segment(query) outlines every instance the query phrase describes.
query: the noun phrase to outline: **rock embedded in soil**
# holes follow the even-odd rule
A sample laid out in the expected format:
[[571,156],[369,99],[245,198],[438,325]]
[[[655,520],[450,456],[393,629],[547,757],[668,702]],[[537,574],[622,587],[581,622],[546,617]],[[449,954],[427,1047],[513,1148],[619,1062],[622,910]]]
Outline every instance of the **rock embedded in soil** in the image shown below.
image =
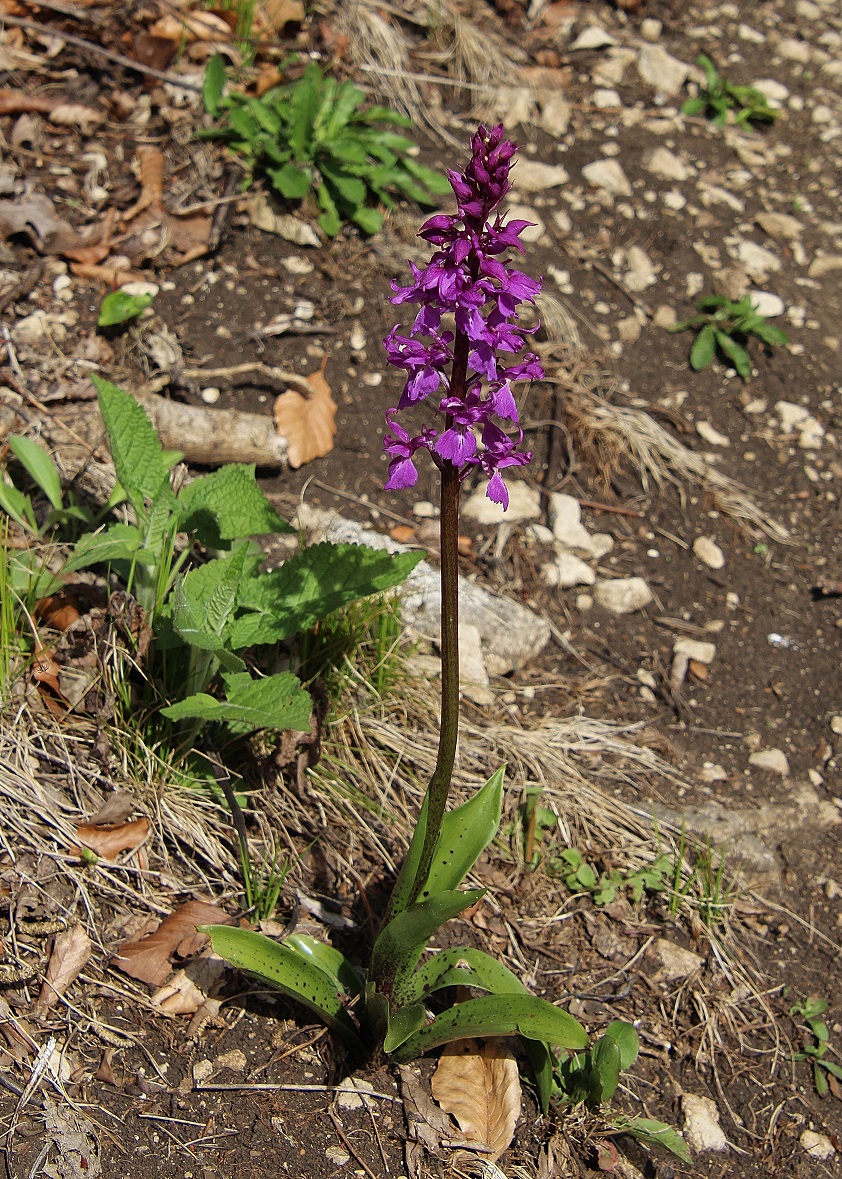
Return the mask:
[[684,1118],[683,1134],[691,1151],[698,1153],[726,1151],[730,1148],[719,1121],[719,1111],[716,1103],[709,1098],[703,1096],[684,1093],[682,1097],[682,1110]]
[[552,493],[549,498],[548,511],[548,520],[555,540],[561,549],[594,559],[598,559],[610,552],[613,547],[613,538],[607,534],[599,533],[591,535],[581,522],[581,506],[574,497],[561,493]]
[[545,566],[542,572],[543,578],[547,585],[564,589],[572,588],[579,585],[593,585],[597,579],[593,570],[580,558],[571,553],[564,552],[559,554],[554,562]]
[[677,95],[681,91],[689,72],[689,66],[669,54],[661,46],[650,44],[642,47],[639,52],[637,66],[640,79],[659,93],[669,96]]
[[487,498],[487,481],[481,483],[461,508],[463,517],[484,525],[506,523],[517,523],[521,521],[538,519],[541,515],[539,491],[520,480],[513,480],[508,484],[509,496],[509,507],[504,511],[502,506]]
[[674,654],[681,654],[692,660],[705,665],[711,665],[716,655],[716,645],[711,642],[681,637],[675,640],[673,648]]
[[653,982],[670,983],[686,979],[698,973],[704,965],[704,959],[694,952],[687,950],[664,938],[657,938],[647,953],[647,959],[657,967],[650,977]]
[[518,193],[538,193],[567,184],[569,180],[569,173],[562,165],[551,165],[534,160],[520,159],[514,174],[515,188]]
[[644,158],[644,167],[655,175],[668,180],[681,182],[687,179],[693,172],[671,151],[665,147],[658,146]]
[[803,231],[803,225],[794,217],[787,214],[772,212],[765,212],[758,215],[755,220],[762,230],[773,239],[791,241],[800,237]]
[[749,765],[759,769],[785,777],[789,776],[790,770],[788,759],[782,750],[775,748],[771,749],[756,751],[749,756]]
[[785,301],[774,293],[765,291],[753,291],[750,296],[751,302],[759,314],[768,319],[783,315],[786,309]]
[[618,615],[625,615],[644,608],[653,600],[653,594],[645,580],[640,577],[598,581],[595,585],[593,595],[597,604],[611,613]]
[[836,1153],[833,1143],[826,1135],[806,1128],[800,1136],[799,1141],[802,1148],[810,1157],[824,1161],[830,1159]]
[[606,30],[597,25],[586,27],[577,37],[570,47],[570,51],[596,50],[613,46],[616,42],[616,38]]
[[480,631],[476,626],[463,622],[459,630],[459,648],[460,688],[462,695],[480,706],[487,706],[494,703],[495,696],[489,685],[489,678],[483,654]]
[[632,192],[631,185],[620,164],[615,159],[607,158],[598,160],[586,165],[582,169],[582,174],[586,181],[594,187],[601,189],[615,196],[630,196]]
[[702,536],[696,538],[693,544],[693,552],[698,559],[709,568],[716,570],[723,568],[725,564],[725,557],[720,547],[710,538]]

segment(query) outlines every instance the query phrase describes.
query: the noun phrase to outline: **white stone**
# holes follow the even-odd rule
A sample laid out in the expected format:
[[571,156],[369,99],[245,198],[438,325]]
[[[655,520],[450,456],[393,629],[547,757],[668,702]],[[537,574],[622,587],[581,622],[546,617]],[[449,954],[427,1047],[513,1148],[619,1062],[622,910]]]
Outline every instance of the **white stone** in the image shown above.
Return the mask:
[[634,245],[629,248],[626,253],[626,269],[623,276],[624,285],[631,291],[636,292],[643,291],[657,282],[657,276],[650,258],[640,246]]
[[542,524],[532,523],[527,528],[527,534],[543,545],[552,545],[555,539],[551,529]]
[[700,778],[706,783],[711,784],[728,780],[728,775],[726,769],[717,763],[709,762],[705,762],[700,773]]
[[654,174],[668,180],[680,182],[686,180],[691,173],[687,166],[671,151],[665,147],[659,146],[644,157],[644,167]]
[[597,534],[591,535],[581,522],[581,507],[574,497],[561,493],[552,493],[549,498],[548,509],[548,520],[554,537],[560,549],[595,559],[602,558],[613,546],[613,538],[606,534]]
[[782,400],[775,403],[774,409],[779,418],[783,433],[790,434],[810,416],[809,410],[801,405]]
[[798,40],[794,38],[783,38],[778,43],[776,47],[778,53],[783,57],[788,60],[803,64],[809,63],[811,56],[811,47],[806,42]]
[[120,292],[129,296],[134,297],[152,296],[154,298],[160,292],[160,287],[157,283],[144,281],[137,281],[124,284],[118,288]]
[[716,655],[716,645],[711,642],[682,637],[674,640],[673,653],[685,656],[689,659],[708,666],[712,663]]
[[495,696],[489,685],[489,677],[484,659],[480,631],[476,626],[463,621],[459,628],[459,647],[460,689],[463,695],[478,705],[487,706],[494,702]]
[[598,109],[606,109],[623,107],[622,100],[618,92],[615,89],[597,88],[593,95],[593,105]]
[[686,198],[677,190],[671,190],[664,194],[662,199],[665,207],[674,211],[681,211],[686,205]]
[[756,281],[763,282],[768,278],[769,274],[780,270],[782,264],[777,255],[756,243],[749,240],[744,240],[739,243],[736,252],[736,257],[750,277]]
[[725,557],[723,551],[711,538],[700,536],[693,541],[693,551],[696,557],[704,564],[714,570],[721,569],[725,563]]
[[281,260],[281,265],[292,274],[302,276],[313,272],[315,266],[310,260],[298,255],[291,255]]
[[758,215],[755,219],[758,225],[771,237],[775,239],[792,240],[798,239],[803,231],[803,226],[796,218],[788,214],[772,212],[765,212]]
[[808,276],[812,278],[819,278],[823,277],[827,274],[842,270],[842,254],[836,255],[821,255],[814,258],[808,269]]
[[669,54],[660,45],[645,45],[639,51],[637,66],[641,79],[660,93],[669,96],[677,95],[681,91],[689,72],[689,66]]
[[645,607],[654,599],[647,582],[641,577],[628,578],[598,581],[594,587],[594,598],[598,605],[612,613],[619,615],[629,614]]
[[540,216],[531,207],[518,204],[509,204],[506,210],[511,219],[524,220],[530,223],[520,234],[520,240],[526,243],[534,243],[538,241],[544,236],[546,229],[545,225]]
[[562,589],[571,588],[578,585],[592,586],[596,580],[596,576],[593,570],[583,560],[571,553],[560,553],[556,560],[556,567],[558,571],[558,584]]
[[[627,67],[635,60],[637,55],[635,49],[619,47],[614,47],[609,49],[605,57],[599,60],[592,71],[592,77],[595,84],[614,87],[621,83]],[[628,108],[625,115],[629,114]]]
[[829,106],[823,105],[818,105],[813,110],[811,116],[811,121],[815,124],[826,124],[832,122],[834,118],[833,110]]
[[629,316],[618,321],[616,325],[618,335],[621,341],[627,344],[634,343],[640,336],[642,328],[638,319],[633,316]]
[[663,328],[668,328],[674,325],[677,321],[677,316],[674,308],[666,304],[662,304],[657,307],[653,316],[653,321],[655,325]]
[[616,39],[607,30],[595,25],[591,25],[582,30],[570,47],[570,51],[589,50],[594,50],[616,45]]
[[836,1153],[832,1141],[825,1135],[806,1128],[801,1134],[799,1140],[801,1146],[810,1157],[821,1160],[828,1160]]
[[566,184],[569,180],[569,174],[563,166],[546,164],[536,160],[520,158],[511,173],[516,193],[537,193]]
[[509,494],[509,507],[505,512],[501,505],[490,500],[486,494],[488,482],[483,481],[465,503],[462,510],[464,516],[481,524],[499,524],[505,522],[514,523],[525,520],[533,520],[540,517],[540,492],[521,480],[512,480],[507,483]]
[[824,427],[818,420],[811,416],[808,416],[803,423],[799,436],[798,443],[799,448],[803,450],[816,450],[821,449],[825,433]]
[[16,342],[21,343],[34,344],[50,340],[58,342],[64,339],[67,333],[67,328],[62,317],[49,313],[43,309],[39,309],[17,320],[12,327],[12,335]]
[[766,38],[764,34],[745,24],[740,24],[738,28],[738,35],[740,39],[753,44],[761,44],[765,42]]
[[713,425],[706,421],[698,421],[695,426],[697,434],[705,441],[711,445],[723,447],[728,447],[731,445],[730,440],[727,436],[717,431]]
[[685,1093],[682,1096],[682,1110],[684,1118],[683,1135],[692,1152],[702,1153],[711,1151],[724,1152],[730,1148],[719,1121],[719,1111],[716,1103],[707,1097]]
[[782,750],[774,748],[753,753],[748,757],[749,765],[759,769],[785,777],[789,776],[790,770],[788,759]]
[[355,322],[352,327],[349,339],[349,344],[352,351],[359,352],[365,349],[367,340],[362,326],[359,322]]
[[214,404],[218,402],[222,393],[218,387],[205,387],[200,392],[200,398],[207,404]]
[[842,736],[842,714],[838,714],[831,717],[830,722],[831,731],[836,735]]
[[413,515],[420,519],[433,519],[439,516],[439,508],[430,501],[418,501],[413,506]]
[[590,594],[582,593],[576,596],[575,604],[578,612],[584,613],[592,609],[594,603],[593,598]]
[[555,94],[542,103],[539,121],[539,126],[549,134],[559,138],[563,136],[568,129],[572,115],[572,108],[566,98],[560,94]]
[[787,87],[775,79],[759,79],[752,82],[751,86],[765,96],[768,100],[780,103],[785,102],[789,97],[790,93]]
[[653,43],[657,41],[660,37],[664,26],[660,20],[653,18],[646,18],[641,22],[640,29],[641,37],[648,42]]
[[786,307],[784,300],[774,293],[765,291],[751,291],[750,299],[757,312],[767,319],[775,318],[785,313]]
[[632,192],[631,186],[620,164],[614,159],[601,159],[582,167],[582,175],[589,184],[617,196],[630,196]]

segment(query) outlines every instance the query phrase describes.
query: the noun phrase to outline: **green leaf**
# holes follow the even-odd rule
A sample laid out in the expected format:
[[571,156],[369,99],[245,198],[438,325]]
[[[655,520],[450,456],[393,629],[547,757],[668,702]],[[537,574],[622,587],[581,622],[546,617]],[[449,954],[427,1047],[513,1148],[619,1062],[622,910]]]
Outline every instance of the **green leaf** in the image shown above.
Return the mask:
[[701,96],[695,98],[689,99],[682,104],[681,113],[688,116],[696,116],[703,113],[707,105],[707,99]]
[[726,357],[731,360],[739,376],[745,381],[751,374],[751,363],[750,358],[744,348],[725,332],[715,330],[717,344]]
[[361,105],[365,98],[364,92],[350,81],[345,81],[339,90],[328,122],[325,128],[325,138],[329,140],[337,138],[340,131],[344,129],[356,110]]
[[283,943],[278,943],[259,933],[226,925],[212,925],[197,927],[210,936],[214,951],[238,969],[277,989],[306,1006],[347,1039],[359,1047],[358,1035],[346,1011],[332,979],[309,958]]
[[541,999],[528,995],[495,996],[472,999],[451,1008],[437,1016],[431,1024],[415,1033],[393,1056],[397,1062],[407,1061],[433,1048],[460,1038],[519,1035],[572,1050],[584,1049],[587,1045],[587,1035],[582,1025],[566,1012]]
[[701,54],[696,59],[696,64],[702,68],[705,74],[707,87],[710,92],[715,92],[719,86],[719,76],[711,59],[707,55]]
[[615,1040],[609,1037],[601,1037],[591,1049],[591,1066],[588,1104],[597,1107],[610,1101],[617,1089],[621,1070],[621,1059],[619,1047]]
[[530,993],[522,981],[502,963],[482,951],[469,947],[454,947],[441,951],[418,968],[412,976],[412,999],[422,999],[447,986],[466,985],[477,987],[495,994]]
[[293,933],[284,939],[284,944],[309,961],[329,977],[338,991],[345,991],[352,995],[360,994],[364,986],[358,971],[340,951],[329,945],[305,934]]
[[289,142],[295,159],[303,161],[312,157],[312,136],[314,123],[322,91],[323,76],[319,66],[311,61],[302,77],[291,89],[289,98],[290,114]]
[[268,169],[267,174],[275,187],[286,200],[300,200],[305,196],[312,186],[312,175],[306,167],[292,162],[287,162],[282,167],[274,169]]
[[715,328],[708,324],[698,333],[691,350],[690,359],[691,368],[695,371],[701,371],[711,362],[715,354],[716,342]]
[[117,291],[106,295],[102,302],[97,323],[98,327],[109,327],[123,323],[139,316],[153,302],[153,295],[148,293],[132,295],[122,291]]
[[367,123],[386,122],[407,128],[412,127],[412,121],[408,116],[386,107],[373,105],[357,115],[355,120]]
[[206,70],[202,90],[202,99],[205,110],[213,117],[217,116],[226,81],[226,70],[224,60],[220,54],[215,54],[210,58]]
[[688,1164],[692,1164],[692,1157],[681,1134],[664,1122],[640,1117],[626,1117],[620,1115],[612,1118],[613,1129],[620,1133],[625,1133],[644,1143],[663,1147]]
[[37,531],[36,521],[30,498],[8,481],[0,471],[0,508],[17,523],[30,531]]
[[100,410],[104,421],[117,477],[136,510],[142,511],[145,499],[152,500],[168,477],[168,469],[164,460],[162,447],[147,414],[135,398],[118,387],[93,374],[92,380],[97,390]]
[[429,874],[418,899],[457,888],[474,865],[480,855],[497,833],[502,811],[502,795],[505,770],[504,766],[499,768],[477,792],[461,806],[445,813]]
[[611,1022],[605,1030],[604,1036],[612,1040],[617,1044],[620,1055],[620,1066],[622,1070],[628,1069],[637,1058],[639,1050],[639,1038],[634,1026],[627,1022],[619,1020]]
[[107,562],[136,559],[142,547],[142,538],[138,529],[132,525],[116,523],[99,532],[82,534],[64,566],[64,572],[70,572]]
[[255,480],[255,465],[231,464],[221,467],[212,473],[193,480],[183,488],[178,497],[179,527],[182,531],[195,532],[201,543],[216,548],[220,542],[269,533],[289,533],[294,531],[274,510]]
[[361,206],[353,210],[350,215],[350,219],[367,234],[372,235],[378,232],[382,226],[384,217],[383,213],[376,209]]
[[18,596],[25,599],[30,597],[36,600],[56,592],[63,584],[62,578],[54,574],[45,566],[39,563],[39,558],[35,552],[29,550],[18,554],[11,550],[8,554],[8,583]]
[[813,1061],[813,1070],[814,1084],[816,1089],[817,1095],[821,1098],[825,1097],[829,1090],[828,1082],[820,1064],[818,1061]]
[[59,472],[52,458],[46,450],[34,440],[17,435],[10,435],[8,439],[9,445],[17,458],[32,479],[45,495],[54,509],[61,510],[63,505],[61,482]]
[[319,225],[328,237],[334,237],[340,231],[342,222],[335,202],[329,190],[327,183],[323,181],[316,190],[317,201],[323,211],[318,220]]
[[345,173],[339,168],[332,167],[326,163],[320,163],[319,167],[322,175],[341,198],[354,206],[362,205],[366,198],[367,192],[366,184],[359,178]]
[[402,582],[423,557],[424,553],[400,553],[393,556],[384,551],[353,544],[333,544],[325,542],[308,547],[290,558],[280,567],[244,585],[240,604],[251,612],[234,621],[230,634],[230,645],[235,649],[258,644],[274,643],[308,628],[321,619],[353,601],[391,588]]
[[764,322],[755,326],[751,330],[754,335],[764,343],[773,346],[786,346],[789,342],[789,337],[785,331],[775,326]]
[[404,1043],[424,1025],[426,1015],[424,1005],[419,1003],[402,1007],[396,1010],[389,1010],[388,1030],[384,1039],[383,1049],[388,1054],[392,1053]]
[[439,893],[422,902],[415,902],[388,922],[379,933],[372,951],[369,974],[381,990],[391,992],[391,982],[395,980],[395,990],[400,989],[404,978],[413,970],[430,937],[445,923],[482,898],[486,889],[455,890]]
[[225,678],[227,697],[224,702],[204,693],[198,693],[161,710],[162,714],[172,720],[195,719],[207,722],[215,721],[225,723],[233,733],[244,733],[263,728],[308,732],[312,702],[308,693],[301,689],[299,681],[292,673],[285,672],[254,681],[248,672],[228,674]]
[[447,177],[418,163],[413,158],[405,158],[403,162],[403,167],[432,193],[438,195],[444,195],[450,192],[450,183]]
[[838,1080],[842,1081],[842,1066],[830,1061],[822,1060],[821,1062],[821,1067],[829,1072]]

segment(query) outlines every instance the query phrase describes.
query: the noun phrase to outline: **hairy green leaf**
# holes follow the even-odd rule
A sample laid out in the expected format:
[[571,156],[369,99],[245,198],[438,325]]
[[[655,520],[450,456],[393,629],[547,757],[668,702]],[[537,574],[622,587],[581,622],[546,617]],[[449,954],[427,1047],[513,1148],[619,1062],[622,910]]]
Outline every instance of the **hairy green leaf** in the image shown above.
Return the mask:
[[400,553],[393,556],[384,551],[359,545],[322,543],[308,547],[290,558],[280,567],[244,585],[240,600],[242,607],[251,611],[234,621],[229,636],[233,649],[279,641],[307,628],[336,610],[360,598],[392,588],[402,582],[423,557],[424,553]]
[[[138,559],[142,545],[142,538],[138,529],[133,525],[116,523],[96,533],[84,533],[77,542],[64,567],[65,572],[71,572],[103,563],[124,560]],[[146,554],[145,564],[152,560],[151,554]]]
[[100,410],[104,421],[117,477],[136,510],[143,511],[144,501],[153,499],[169,476],[159,439],[145,411],[135,398],[112,383],[92,374],[92,380],[97,390]]
[[288,200],[300,200],[305,196],[312,186],[312,175],[305,166],[290,161],[285,163],[279,168],[273,168],[267,169],[267,173],[274,186],[283,197]]
[[323,211],[318,219],[318,223],[327,237],[334,237],[339,232],[342,222],[335,202],[326,183],[323,179],[316,190],[317,202]]
[[570,1015],[544,1000],[528,995],[495,996],[472,999],[451,1008],[438,1015],[431,1024],[415,1033],[394,1055],[395,1061],[404,1062],[433,1048],[460,1038],[518,1035],[573,1050],[586,1048],[587,1036],[584,1028]]
[[223,701],[204,693],[198,693],[161,710],[162,714],[173,720],[194,719],[206,722],[215,721],[225,723],[233,733],[245,733],[257,729],[268,728],[280,730],[308,731],[312,701],[295,676],[288,672],[281,673],[254,681],[248,672],[229,674],[225,678],[227,698]]
[[197,927],[210,936],[214,951],[238,969],[277,989],[306,1006],[352,1043],[358,1044],[357,1032],[346,1011],[332,979],[309,958],[283,943],[278,943],[259,933],[226,925],[210,925]]
[[62,510],[62,492],[60,476],[54,461],[47,451],[34,440],[17,435],[10,435],[7,442],[18,460],[36,484],[46,496],[53,508],[57,510]]
[[667,1124],[660,1121],[637,1117],[627,1117],[619,1115],[612,1118],[612,1126],[615,1131],[629,1134],[636,1139],[649,1145],[657,1145],[663,1147],[688,1164],[692,1164],[692,1157],[681,1134]]
[[350,214],[350,219],[367,234],[371,235],[379,231],[383,224],[384,216],[380,211],[372,208],[364,207],[357,207]]
[[256,481],[254,465],[230,464],[221,467],[212,473],[193,480],[182,489],[178,498],[179,526],[182,531],[195,532],[201,543],[219,548],[219,542],[235,540],[244,537],[272,533],[288,533],[293,530],[274,510]]
[[690,357],[690,364],[694,371],[701,371],[711,362],[715,354],[716,342],[715,329],[709,324],[701,329],[696,338],[692,347]]
[[139,316],[153,302],[153,295],[149,293],[141,294],[131,294],[121,291],[117,291],[106,295],[102,302],[97,323],[98,327],[109,327],[124,323]]
[[226,70],[224,60],[220,54],[215,54],[210,58],[206,70],[202,90],[202,99],[205,110],[213,117],[217,116],[226,81]]

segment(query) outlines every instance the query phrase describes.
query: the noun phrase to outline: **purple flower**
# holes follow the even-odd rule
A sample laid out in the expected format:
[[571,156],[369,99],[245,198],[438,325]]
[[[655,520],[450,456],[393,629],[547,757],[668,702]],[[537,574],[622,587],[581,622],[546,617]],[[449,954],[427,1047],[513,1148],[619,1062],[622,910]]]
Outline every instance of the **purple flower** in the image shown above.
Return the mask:
[[[428,264],[422,268],[410,263],[412,281],[405,287],[393,282],[394,304],[413,303],[420,305],[410,335],[402,335],[394,327],[384,341],[389,363],[408,372],[397,410],[389,410],[385,448],[390,457],[388,489],[412,487],[419,478],[413,457],[419,449],[428,449],[437,465],[456,467],[462,478],[478,466],[488,478],[488,497],[507,507],[508,496],[500,471],[529,462],[531,455],[519,449],[523,432],[512,438],[490,419],[517,424],[519,417],[512,382],[540,379],[544,374],[537,356],[523,351],[526,338],[536,330],[519,323],[518,307],[534,302],[542,283],[511,267],[502,257],[510,248],[524,252],[520,237],[529,222],[517,220],[504,222],[498,208],[511,186],[509,174],[517,146],[506,138],[502,124],[489,129],[481,125],[471,139],[471,158],[463,173],[447,173],[457,202],[457,214],[436,214],[425,222],[418,234],[435,248]],[[395,421],[394,414],[443,390],[438,409],[445,419],[442,431],[426,428],[413,437]],[[453,316],[456,333],[440,331],[444,315]],[[512,364],[501,363],[501,354],[512,356]]]

